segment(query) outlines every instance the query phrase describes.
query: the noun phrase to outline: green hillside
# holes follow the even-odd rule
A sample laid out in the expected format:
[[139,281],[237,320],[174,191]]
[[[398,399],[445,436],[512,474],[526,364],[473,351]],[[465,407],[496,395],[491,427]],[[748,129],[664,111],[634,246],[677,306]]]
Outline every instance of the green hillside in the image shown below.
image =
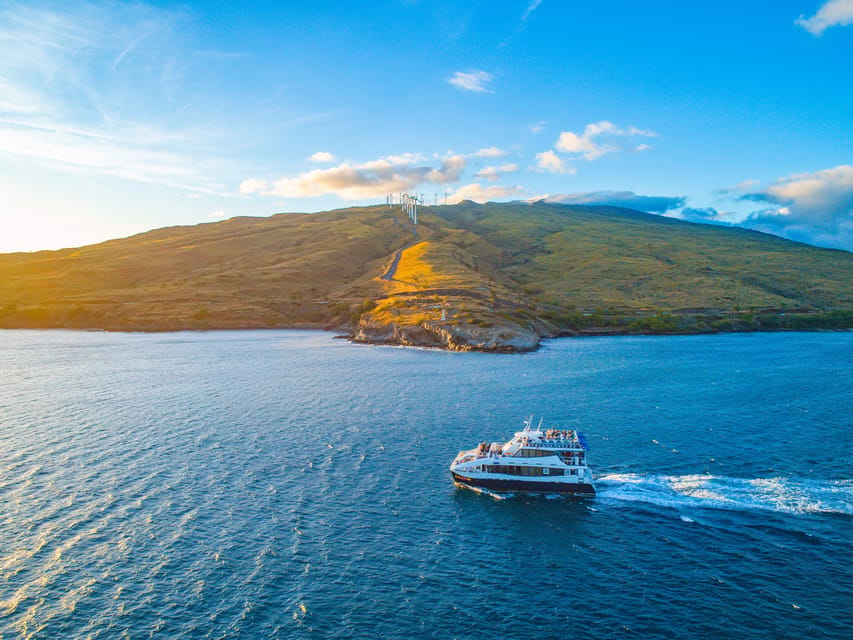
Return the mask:
[[665,311],[673,313],[709,312],[727,314],[742,311],[786,311],[821,312],[853,308],[853,255],[842,251],[821,249],[745,229],[696,224],[619,208],[566,206],[537,203],[530,206],[463,206],[439,210],[443,217],[505,251],[502,271],[515,281],[530,300],[548,306],[585,311],[606,310],[614,314]]
[[235,218],[223,222],[159,229],[131,237],[75,249],[0,255],[0,327],[62,327],[153,330],[323,325],[349,313],[350,306],[376,294],[380,288],[371,280],[383,269],[388,255],[404,243],[409,235],[385,209],[369,208],[314,214],[286,214],[263,218]]
[[321,326],[351,331],[357,339],[443,346],[451,348],[525,349],[544,335],[610,332],[683,332],[759,329],[846,328],[853,326],[853,253],[817,248],[742,229],[693,224],[624,209],[534,203],[466,204],[421,208],[417,229],[395,208],[377,206],[308,214],[281,214],[266,218],[235,218],[224,222],[168,228],[77,249],[0,255],[0,327],[53,327],[147,330]]

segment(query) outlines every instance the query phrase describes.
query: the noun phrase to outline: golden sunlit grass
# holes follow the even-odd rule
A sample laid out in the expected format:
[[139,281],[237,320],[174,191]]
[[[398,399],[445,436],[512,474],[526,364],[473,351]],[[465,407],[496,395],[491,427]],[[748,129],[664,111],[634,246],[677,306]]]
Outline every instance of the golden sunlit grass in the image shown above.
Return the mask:
[[458,260],[453,254],[453,245],[432,241],[424,241],[403,250],[393,281],[387,281],[390,291],[396,293],[413,290],[470,286],[472,274]]
[[424,241],[408,248],[402,252],[393,283],[399,288],[401,286],[405,287],[416,286],[421,288],[438,286],[440,282],[449,280],[448,275],[436,273],[429,259],[429,253],[436,253],[430,250],[432,243]]
[[394,298],[388,298],[379,302],[376,307],[370,313],[370,317],[372,321],[383,324],[394,323],[404,326],[418,325],[429,319],[436,319],[441,313],[433,314],[425,313],[422,307],[418,304],[413,304],[411,301]]
[[373,322],[384,323],[393,322],[402,326],[418,325],[428,320],[440,321],[443,309],[458,309],[463,306],[479,315],[488,315],[493,309],[495,295],[506,299],[517,297],[494,272],[494,267],[482,259],[481,254],[492,258],[500,253],[469,232],[437,224],[438,219],[427,215],[425,224],[420,225],[420,235],[430,238],[403,249],[393,280],[383,280],[383,285],[390,297],[378,304],[369,317]]

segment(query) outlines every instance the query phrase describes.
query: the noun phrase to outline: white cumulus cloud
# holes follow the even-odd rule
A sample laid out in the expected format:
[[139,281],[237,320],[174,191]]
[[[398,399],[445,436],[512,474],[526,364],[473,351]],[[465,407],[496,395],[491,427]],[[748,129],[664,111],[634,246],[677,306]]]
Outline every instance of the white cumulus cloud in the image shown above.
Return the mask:
[[[654,131],[640,129],[632,126],[626,129],[618,126],[608,121],[603,121],[587,124],[581,133],[566,131],[561,133],[555,145],[556,149],[561,152],[579,155],[590,161],[594,160],[608,154],[622,151],[624,149],[619,139],[626,139],[630,141],[640,137],[659,137]],[[651,147],[646,144],[637,144],[633,147],[635,151],[644,151]]]
[[562,159],[551,149],[535,155],[538,171],[546,171],[552,173],[575,174],[577,169],[565,165]]
[[762,200],[792,208],[816,220],[821,220],[838,214],[849,215],[853,202],[853,165],[841,165],[840,166],[811,173],[796,174],[779,180],[764,190],[743,196],[744,199],[755,200]]
[[772,233],[795,240],[853,251],[853,165],[839,165],[839,166],[810,173],[797,174],[780,179],[765,189],[742,195],[739,199],[770,204],[767,208],[752,213],[742,224],[749,227]]
[[246,179],[240,184],[239,191],[244,194],[261,193],[268,189],[268,184],[266,181],[258,179]]
[[828,28],[834,26],[843,26],[853,24],[853,0],[828,0],[815,14],[809,18],[802,16],[794,22],[815,35],[820,35]]
[[336,157],[332,153],[323,151],[318,151],[311,155],[309,159],[311,162],[318,163],[330,163],[336,161]]

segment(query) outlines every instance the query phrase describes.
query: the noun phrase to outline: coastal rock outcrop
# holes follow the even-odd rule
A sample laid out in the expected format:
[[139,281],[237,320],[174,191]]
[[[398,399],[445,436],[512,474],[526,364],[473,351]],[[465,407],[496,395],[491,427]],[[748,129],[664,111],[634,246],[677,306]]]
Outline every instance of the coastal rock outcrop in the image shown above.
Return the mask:
[[382,323],[362,321],[355,329],[350,337],[354,342],[440,348],[455,351],[479,351],[513,353],[533,351],[539,346],[541,335],[535,331],[510,322],[488,327],[453,324],[427,321],[416,325],[403,325],[395,323]]

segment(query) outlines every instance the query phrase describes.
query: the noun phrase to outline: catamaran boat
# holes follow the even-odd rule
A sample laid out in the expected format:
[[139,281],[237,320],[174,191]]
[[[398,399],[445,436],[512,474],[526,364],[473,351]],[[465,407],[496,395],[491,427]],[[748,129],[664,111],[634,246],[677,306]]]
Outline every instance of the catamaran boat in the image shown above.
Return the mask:
[[583,497],[595,497],[595,491],[592,475],[586,461],[588,446],[582,434],[574,430],[543,428],[542,421],[534,429],[531,416],[524,423],[524,430],[517,432],[506,444],[481,442],[477,448],[460,452],[449,467],[456,486],[497,491],[512,491],[571,494]]

